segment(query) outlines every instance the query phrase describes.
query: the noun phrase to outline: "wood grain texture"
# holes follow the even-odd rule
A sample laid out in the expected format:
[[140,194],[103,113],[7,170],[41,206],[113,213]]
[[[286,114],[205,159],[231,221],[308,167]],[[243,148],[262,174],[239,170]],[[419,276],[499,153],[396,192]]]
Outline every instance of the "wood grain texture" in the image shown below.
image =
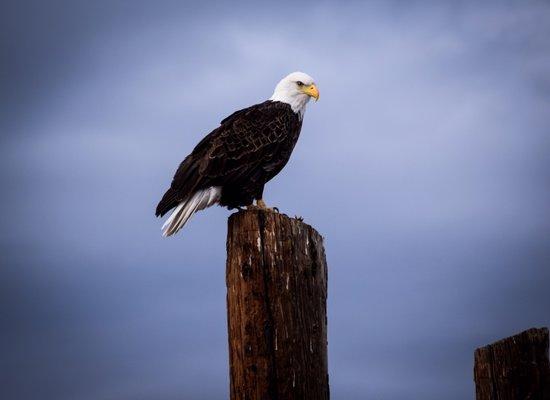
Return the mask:
[[537,329],[533,328],[519,334],[496,342],[490,345],[475,350],[474,380],[476,385],[476,400],[550,400],[550,366],[548,356],[549,337],[547,328]]
[[229,218],[227,245],[228,254],[226,275],[227,291],[230,370],[230,399],[235,400],[307,399],[321,400],[329,398],[327,355],[327,327],[326,308],[327,286],[327,267],[322,238],[313,228],[297,219],[293,219],[278,213],[262,211],[240,211]]

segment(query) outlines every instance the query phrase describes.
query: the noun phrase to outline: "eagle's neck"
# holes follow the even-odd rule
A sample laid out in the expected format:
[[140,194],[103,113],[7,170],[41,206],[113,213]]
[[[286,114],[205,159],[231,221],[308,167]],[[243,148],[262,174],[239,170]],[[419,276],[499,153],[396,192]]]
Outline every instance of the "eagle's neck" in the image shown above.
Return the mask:
[[306,106],[310,98],[309,96],[301,93],[299,94],[289,94],[282,91],[278,91],[276,90],[273,94],[269,100],[282,102],[290,105],[293,111],[299,115],[300,119],[302,119],[306,110]]

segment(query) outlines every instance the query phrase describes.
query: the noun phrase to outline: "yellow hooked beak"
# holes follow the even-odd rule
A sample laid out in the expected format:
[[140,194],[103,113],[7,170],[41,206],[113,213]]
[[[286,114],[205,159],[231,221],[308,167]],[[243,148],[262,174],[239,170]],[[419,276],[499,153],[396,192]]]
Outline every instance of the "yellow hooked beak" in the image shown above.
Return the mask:
[[311,84],[311,85],[303,87],[303,92],[311,97],[312,97],[317,101],[319,98],[319,92],[315,84]]

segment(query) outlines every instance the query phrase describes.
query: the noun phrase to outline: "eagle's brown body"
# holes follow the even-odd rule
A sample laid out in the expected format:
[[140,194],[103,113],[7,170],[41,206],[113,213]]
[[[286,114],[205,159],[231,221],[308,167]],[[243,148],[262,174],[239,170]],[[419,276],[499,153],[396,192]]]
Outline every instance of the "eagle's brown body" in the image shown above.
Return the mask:
[[199,191],[214,187],[221,188],[220,205],[232,208],[250,205],[256,199],[261,199],[265,183],[278,174],[288,161],[299,136],[302,124],[299,114],[293,111],[289,104],[270,100],[233,113],[222,121],[220,126],[207,135],[182,162],[177,170],[170,187],[157,206],[156,215],[161,216]]

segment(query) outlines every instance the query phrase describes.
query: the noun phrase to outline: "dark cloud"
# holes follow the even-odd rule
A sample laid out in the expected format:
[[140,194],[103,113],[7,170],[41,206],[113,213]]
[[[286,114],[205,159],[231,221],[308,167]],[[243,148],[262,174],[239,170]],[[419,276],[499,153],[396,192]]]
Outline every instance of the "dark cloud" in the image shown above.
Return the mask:
[[329,268],[329,337],[331,393],[335,399],[407,399],[473,398],[472,369],[474,348],[532,326],[549,325],[550,252],[546,243],[550,233],[548,136],[549,6],[541,1],[519,5],[459,3],[311,4],[304,6],[198,6],[173,2],[54,2],[26,3],[11,6],[3,15],[2,72],[2,145],[0,152],[2,203],[0,306],[1,339],[0,377],[3,397],[23,399],[128,399],[223,398],[228,393],[224,261],[227,210],[212,209],[197,216],[178,237],[168,241],[160,237],[161,222],[153,217],[153,209],[179,161],[203,135],[234,109],[265,99],[283,74],[300,68],[318,79],[322,100],[308,108],[302,136],[288,167],[266,189],[267,200],[292,215],[301,214],[325,236]]

